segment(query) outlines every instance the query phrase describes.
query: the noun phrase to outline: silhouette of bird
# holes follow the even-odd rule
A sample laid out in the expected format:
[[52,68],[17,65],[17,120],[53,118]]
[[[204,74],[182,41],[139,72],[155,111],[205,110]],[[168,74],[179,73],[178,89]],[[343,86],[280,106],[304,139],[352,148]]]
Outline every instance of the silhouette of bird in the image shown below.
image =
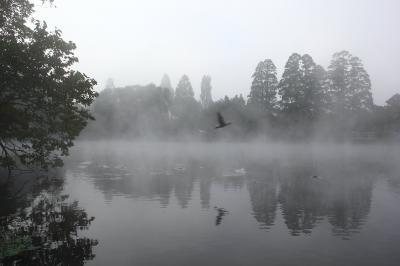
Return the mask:
[[220,208],[216,206],[215,205],[214,209],[217,210],[218,213],[216,217],[215,224],[217,226],[221,224],[223,216],[227,215],[229,212],[223,208]]
[[218,122],[219,124],[215,127],[216,129],[225,127],[231,124],[231,122],[225,122],[224,118],[223,117],[220,112],[217,112],[217,116]]

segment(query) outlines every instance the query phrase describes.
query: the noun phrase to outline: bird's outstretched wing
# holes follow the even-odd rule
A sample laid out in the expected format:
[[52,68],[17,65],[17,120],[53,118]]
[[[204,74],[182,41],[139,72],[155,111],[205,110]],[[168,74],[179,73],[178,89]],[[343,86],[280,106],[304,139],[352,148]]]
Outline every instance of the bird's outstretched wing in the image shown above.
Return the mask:
[[220,112],[217,112],[218,122],[220,125],[224,125],[225,123],[225,121],[223,117]]

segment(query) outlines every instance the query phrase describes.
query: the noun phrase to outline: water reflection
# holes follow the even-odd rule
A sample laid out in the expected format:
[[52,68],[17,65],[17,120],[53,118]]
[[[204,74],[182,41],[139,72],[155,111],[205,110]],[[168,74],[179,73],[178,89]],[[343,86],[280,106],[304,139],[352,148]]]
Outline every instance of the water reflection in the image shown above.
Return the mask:
[[224,216],[226,216],[229,212],[223,208],[219,208],[215,206],[214,208],[217,212],[216,221],[215,219],[215,224],[216,226],[220,225]]
[[[201,208],[208,210],[215,194],[211,191],[218,187],[226,191],[240,190],[247,188],[251,209],[247,213],[253,216],[261,229],[268,231],[274,227],[277,217],[281,216],[290,235],[295,236],[312,234],[313,230],[321,224],[329,224],[332,235],[347,239],[361,231],[370,211],[372,192],[376,181],[379,177],[393,173],[393,165],[385,164],[373,157],[363,157],[358,154],[336,154],[314,155],[310,152],[299,154],[295,153],[282,156],[271,156],[260,159],[248,158],[233,153],[222,156],[218,153],[203,155],[184,153],[167,154],[162,152],[149,154],[138,151],[124,154],[95,153],[76,158],[69,168],[73,175],[80,177],[85,176],[91,180],[97,190],[102,191],[106,200],[111,201],[116,195],[137,199],[157,200],[163,208],[169,206],[174,199],[181,208],[189,208],[193,199],[198,198]],[[217,210],[216,225],[220,225],[226,212]]]
[[283,178],[281,178],[280,191],[278,196],[285,222],[289,230],[292,235],[298,235],[302,233],[309,234],[319,221],[321,221],[327,212],[328,204],[327,192],[335,189],[327,181],[314,178],[316,172],[318,172],[310,161],[295,161],[295,163],[290,165],[283,169]]
[[275,161],[266,165],[262,165],[252,164],[248,166],[249,170],[248,169],[249,175],[248,176],[247,187],[249,191],[250,198],[254,217],[260,225],[260,227],[267,230],[274,224],[276,215],[278,200],[277,192],[278,184],[278,172],[279,168],[278,166],[279,162]]
[[370,210],[373,184],[371,181],[364,180],[364,182],[359,182],[351,184],[347,186],[340,186],[340,188],[336,189],[333,199],[328,206],[328,215],[330,224],[333,226],[332,231],[334,235],[342,236],[344,239],[348,239],[349,236],[354,233],[358,233],[365,221]]
[[93,246],[97,245],[97,241],[79,235],[80,231],[88,229],[95,217],[90,217],[79,205],[77,201],[70,201],[67,195],[62,195],[63,179],[56,179],[43,176],[37,179],[32,174],[24,177],[16,177],[13,184],[5,184],[1,185],[0,202],[0,261],[2,265],[83,265],[85,261],[94,259]]

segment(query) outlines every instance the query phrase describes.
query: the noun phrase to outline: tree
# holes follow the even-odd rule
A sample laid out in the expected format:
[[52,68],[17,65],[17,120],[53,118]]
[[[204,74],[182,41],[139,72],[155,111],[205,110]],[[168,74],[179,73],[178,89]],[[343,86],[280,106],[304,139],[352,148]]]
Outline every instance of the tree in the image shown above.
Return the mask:
[[252,76],[253,79],[249,96],[249,104],[256,107],[257,109],[269,111],[267,112],[272,113],[275,111],[277,98],[276,99],[278,81],[276,75],[276,67],[271,59],[266,59],[258,64],[254,73]]
[[391,134],[397,134],[397,136],[400,132],[400,94],[396,93],[396,94],[389,98],[386,102],[386,106],[384,106],[385,114],[384,119],[385,123],[384,127],[387,127],[387,130],[389,130]]
[[321,114],[323,109],[326,104],[326,79],[325,70],[314,62],[311,56],[307,54],[301,56],[295,52],[288,58],[282,78],[279,84],[279,93],[281,96],[280,106],[284,114],[290,115],[303,118],[312,119],[316,118]]
[[372,110],[373,102],[371,91],[371,84],[368,73],[366,72],[360,59],[352,55],[347,51],[342,51],[334,54],[330,65],[328,68],[329,88],[332,100],[333,107],[335,112],[349,112],[368,111]]
[[198,121],[201,108],[200,104],[195,100],[194,95],[193,89],[189,80],[188,76],[183,75],[178,84],[176,90],[173,107],[171,108],[174,119],[174,128],[179,132],[192,133],[196,131],[198,126],[197,121]]
[[207,75],[204,75],[201,82],[201,90],[200,99],[203,109],[204,109],[208,108],[213,101],[212,99],[211,90],[212,89],[211,84],[211,77]]
[[33,12],[34,5],[28,0],[0,1],[0,73],[3,73],[0,77],[0,166],[8,168],[9,172],[19,163],[26,165],[36,165],[46,168],[50,166],[58,166],[62,164],[61,156],[67,155],[69,147],[73,145],[74,140],[92,117],[87,109],[97,95],[93,88],[97,82],[78,71],[72,70],[71,66],[79,60],[73,54],[75,43],[63,41],[60,30],[48,31],[46,24],[35,20],[32,27],[28,26],[28,20]]
[[168,112],[170,115],[170,110],[169,110],[171,107],[174,95],[174,91],[171,84],[169,76],[166,74],[164,74],[161,80],[160,86],[164,95],[165,100],[168,107]]
[[163,88],[168,89],[172,91],[173,91],[173,90],[170,80],[169,76],[166,74],[164,74],[161,80],[160,87]]
[[368,74],[364,68],[360,59],[352,55],[347,51],[342,51],[334,54],[331,62],[328,68],[328,78],[329,94],[331,106],[331,111],[333,120],[331,123],[335,123],[336,136],[343,137],[351,136],[356,138],[361,136],[360,133],[364,131],[369,131],[368,126],[374,107],[371,91],[371,83]]
[[286,63],[284,72],[281,79],[279,83],[279,93],[281,97],[280,105],[281,109],[284,113],[297,113],[301,109],[300,106],[299,99],[301,96],[301,82],[302,76],[301,78],[300,64],[301,58],[300,54],[293,53],[289,58]]
[[115,87],[114,80],[112,78],[108,78],[106,82],[105,89],[114,89]]
[[154,137],[165,136],[168,130],[169,111],[170,105],[168,97],[165,93],[164,89],[153,84],[143,86],[138,85],[132,86],[127,86],[122,88],[106,89],[100,92],[99,96],[93,104],[93,110],[96,120],[88,125],[83,134],[86,137],[135,137]]
[[396,94],[389,98],[386,102],[388,106],[395,108],[400,108],[400,94],[398,93],[396,93]]
[[187,75],[183,75],[178,84],[176,90],[175,95],[177,98],[194,97],[194,94],[192,86],[189,79]]
[[240,96],[237,95],[236,94],[232,100],[232,102],[236,103],[237,104],[243,108],[244,108],[246,103],[244,99],[242,94],[238,95]]
[[325,112],[327,101],[326,71],[321,66],[316,64],[310,55],[306,54],[301,57],[301,65],[300,69],[302,73],[302,81],[301,85],[304,96],[302,99],[305,114],[311,119],[315,119]]

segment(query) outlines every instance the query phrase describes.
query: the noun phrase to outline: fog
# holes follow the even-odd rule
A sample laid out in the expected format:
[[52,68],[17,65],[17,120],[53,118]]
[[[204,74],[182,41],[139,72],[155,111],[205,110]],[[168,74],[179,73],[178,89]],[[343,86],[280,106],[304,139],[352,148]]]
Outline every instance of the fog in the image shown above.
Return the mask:
[[397,13],[400,7],[400,3],[396,0],[376,1],[372,0],[330,1],[306,0],[264,1],[164,1],[151,0],[147,1],[87,1],[70,0],[54,2],[57,8],[37,7],[37,18],[45,20],[50,26],[61,29],[65,38],[76,43],[80,69],[98,81],[97,91],[104,89],[107,78],[114,78],[116,85],[120,87],[137,84],[158,83],[164,73],[169,74],[174,88],[183,74],[187,74],[192,80],[196,97],[200,95],[200,83],[202,75],[209,74],[213,79],[213,92],[216,99],[241,93],[247,97],[251,83],[251,76],[258,62],[270,57],[276,64],[279,76],[283,73],[286,60],[291,53],[309,54],[326,69],[329,64],[333,53],[346,49],[362,59],[371,77],[373,95],[377,104],[382,104],[400,88],[400,79],[397,73],[400,41],[397,31],[400,26],[400,19]]
[[[264,265],[266,260],[273,264],[314,264],[335,265],[339,259],[353,264],[374,265],[378,263],[395,266],[399,258],[395,247],[399,240],[396,233],[400,216],[397,206],[399,198],[399,150],[389,145],[321,144],[287,144],[189,143],[135,143],[123,141],[81,142],[74,148],[66,166],[68,184],[65,190],[74,198],[81,198],[80,203],[96,217],[97,227],[87,236],[99,239],[99,246],[95,250],[95,264],[105,265],[112,261],[124,266],[133,261],[143,265],[182,265],[186,264],[203,265],[211,260],[224,265],[240,265],[246,261],[256,265]],[[377,242],[380,247],[371,251]],[[372,252],[366,259],[365,251]]]
[[[2,215],[12,212],[15,207],[29,206],[21,211],[21,216],[10,216],[8,221],[14,225],[3,232],[9,234],[14,230],[28,227],[34,235],[43,235],[35,241],[43,245],[54,245],[50,252],[43,254],[43,259],[99,265],[129,265],[133,262],[143,265],[204,265],[211,260],[222,265],[242,265],[248,261],[253,265],[264,265],[266,260],[272,264],[297,265],[337,265],[337,260],[356,265],[397,265],[399,258],[397,249],[399,241],[398,231],[400,186],[399,177],[399,148],[391,144],[283,143],[234,143],[174,142],[108,141],[77,141],[62,170],[57,173],[57,179],[44,179],[36,192],[29,194],[34,199],[32,204],[27,201],[2,193],[7,202],[0,210]],[[40,253],[42,249],[34,249],[5,260],[29,262]],[[33,213],[36,219],[23,215]],[[58,217],[54,222],[53,215]]]
[[115,1],[71,0],[9,0],[0,2],[0,184],[0,265],[333,265],[398,265],[400,238],[400,103],[399,48],[400,2],[396,0],[322,1],[316,0],[250,1],[119,0]]

